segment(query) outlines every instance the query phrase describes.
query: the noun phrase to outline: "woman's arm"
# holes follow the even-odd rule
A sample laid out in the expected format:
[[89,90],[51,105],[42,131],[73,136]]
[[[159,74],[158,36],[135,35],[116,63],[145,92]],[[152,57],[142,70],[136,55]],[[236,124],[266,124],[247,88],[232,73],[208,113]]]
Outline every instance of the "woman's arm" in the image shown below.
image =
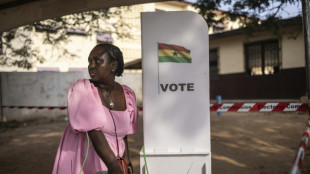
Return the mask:
[[133,167],[131,163],[129,151],[128,140],[127,141],[127,136],[126,136],[122,139],[124,139],[125,145],[125,150],[123,158],[125,159],[128,165],[128,173],[131,174],[133,173]]
[[108,172],[114,174],[123,174],[123,172],[113,152],[109,146],[109,145],[106,138],[102,132],[103,131],[99,131],[94,130],[90,131],[89,130],[89,135],[95,150],[100,158],[104,162],[108,169]]

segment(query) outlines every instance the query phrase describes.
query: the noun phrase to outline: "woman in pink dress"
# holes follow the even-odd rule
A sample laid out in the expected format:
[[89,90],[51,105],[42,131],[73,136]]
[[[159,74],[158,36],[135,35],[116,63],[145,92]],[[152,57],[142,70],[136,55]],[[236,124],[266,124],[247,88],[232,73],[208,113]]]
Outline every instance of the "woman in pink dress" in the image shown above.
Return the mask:
[[[124,66],[122,53],[118,47],[110,44],[99,44],[92,49],[88,58],[89,63],[88,68],[91,80],[85,79],[81,79],[73,83],[68,90],[68,110],[69,122],[63,134],[56,157],[53,170],[53,174],[92,174],[108,172],[110,174],[123,174],[123,170],[117,160],[117,156],[123,157],[129,165],[128,166],[129,173],[132,173],[132,167],[129,156],[128,150],[127,135],[135,133],[137,129],[137,110],[134,92],[128,87],[115,82],[115,76],[121,76],[123,72]],[[88,141],[87,132],[91,141]]]

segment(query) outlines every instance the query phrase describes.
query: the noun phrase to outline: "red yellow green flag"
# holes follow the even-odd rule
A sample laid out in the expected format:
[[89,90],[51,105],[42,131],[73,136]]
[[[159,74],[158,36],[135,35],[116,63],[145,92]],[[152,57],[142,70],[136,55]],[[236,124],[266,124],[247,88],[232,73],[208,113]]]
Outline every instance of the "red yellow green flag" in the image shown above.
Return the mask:
[[159,62],[166,62],[185,63],[191,63],[192,58],[191,60],[190,50],[187,49],[181,46],[170,44],[158,43],[158,54]]

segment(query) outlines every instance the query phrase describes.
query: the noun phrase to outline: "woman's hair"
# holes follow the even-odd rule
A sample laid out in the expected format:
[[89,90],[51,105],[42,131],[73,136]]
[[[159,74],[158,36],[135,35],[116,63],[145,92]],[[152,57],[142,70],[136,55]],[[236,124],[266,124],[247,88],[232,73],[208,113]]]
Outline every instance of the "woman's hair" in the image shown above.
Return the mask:
[[116,68],[115,75],[117,76],[121,76],[124,70],[124,62],[122,53],[120,49],[116,46],[111,44],[106,43],[100,44],[99,44],[94,47],[99,47],[104,48],[106,53],[108,53],[110,59],[114,61],[117,61],[118,63],[117,70]]

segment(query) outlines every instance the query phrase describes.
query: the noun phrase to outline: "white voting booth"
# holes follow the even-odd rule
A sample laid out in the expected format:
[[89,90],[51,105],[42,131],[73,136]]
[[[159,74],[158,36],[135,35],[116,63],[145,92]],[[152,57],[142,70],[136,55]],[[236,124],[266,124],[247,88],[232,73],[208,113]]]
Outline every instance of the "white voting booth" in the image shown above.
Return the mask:
[[[141,14],[142,19],[142,57],[143,79],[143,98],[144,140],[145,154],[148,170],[150,174],[200,174],[211,174],[211,168],[210,121],[209,92],[209,58],[208,29],[205,20],[199,15],[193,12],[185,11],[180,12],[146,12]],[[143,152],[141,149],[140,156],[140,173],[146,173]]]

